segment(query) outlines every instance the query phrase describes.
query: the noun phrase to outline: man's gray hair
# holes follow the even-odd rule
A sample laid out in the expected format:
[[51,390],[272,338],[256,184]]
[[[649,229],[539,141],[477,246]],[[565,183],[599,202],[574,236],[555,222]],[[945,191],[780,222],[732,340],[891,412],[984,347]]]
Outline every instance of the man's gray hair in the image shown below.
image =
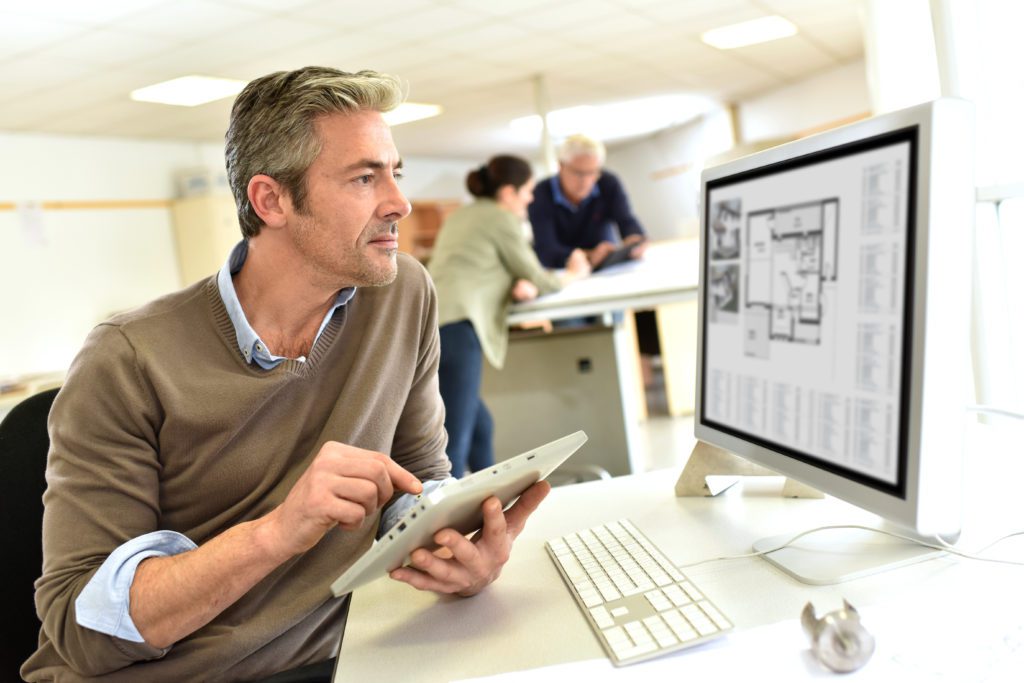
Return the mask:
[[247,238],[257,235],[264,224],[249,202],[247,188],[252,177],[261,173],[272,177],[282,185],[298,211],[306,209],[306,172],[321,151],[322,144],[315,127],[315,120],[323,115],[367,110],[385,112],[396,108],[405,98],[403,87],[396,77],[367,70],[351,73],[324,67],[305,67],[291,72],[276,72],[251,81],[237,97],[233,105],[225,141],[226,174],[234,195],[242,234]]
[[601,164],[605,162],[606,152],[604,144],[600,141],[582,134],[574,134],[566,138],[562,143],[559,149],[558,160],[564,163],[571,162],[575,157],[586,155],[591,155],[596,156]]

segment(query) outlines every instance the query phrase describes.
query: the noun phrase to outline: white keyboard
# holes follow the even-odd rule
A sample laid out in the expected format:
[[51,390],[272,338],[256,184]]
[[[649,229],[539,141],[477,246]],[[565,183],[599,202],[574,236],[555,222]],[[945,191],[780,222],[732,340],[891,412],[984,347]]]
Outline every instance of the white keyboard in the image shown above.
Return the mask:
[[629,664],[702,643],[719,636],[733,628],[731,623],[692,582],[669,561],[662,552],[628,520],[624,519],[550,540],[545,545],[591,627],[615,666]]

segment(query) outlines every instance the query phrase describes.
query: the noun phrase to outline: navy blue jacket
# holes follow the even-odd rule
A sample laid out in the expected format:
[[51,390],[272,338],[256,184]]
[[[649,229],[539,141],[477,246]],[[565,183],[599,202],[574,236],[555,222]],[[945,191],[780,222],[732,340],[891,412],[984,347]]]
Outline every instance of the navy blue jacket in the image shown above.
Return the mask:
[[612,226],[616,224],[621,239],[631,235],[645,235],[644,230],[632,212],[628,199],[618,177],[607,171],[602,171],[593,191],[578,207],[572,208],[561,193],[557,175],[543,180],[534,188],[534,199],[528,210],[534,236],[534,248],[542,264],[549,268],[562,268],[574,248],[591,249],[603,241],[618,242]]

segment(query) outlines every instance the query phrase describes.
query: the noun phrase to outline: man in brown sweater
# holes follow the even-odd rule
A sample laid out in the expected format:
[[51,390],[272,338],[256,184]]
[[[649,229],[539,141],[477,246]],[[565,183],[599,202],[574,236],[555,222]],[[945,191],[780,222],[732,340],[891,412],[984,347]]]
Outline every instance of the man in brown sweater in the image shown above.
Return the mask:
[[[331,595],[328,585],[370,545],[385,513],[448,475],[442,405],[437,386],[438,342],[435,296],[429,279],[416,261],[397,253],[397,223],[411,207],[396,185],[402,164],[381,113],[398,105],[402,93],[392,77],[312,67],[253,80],[236,99],[226,140],[227,165],[244,238],[219,274],[97,326],[74,362],[50,415],[51,444],[45,497],[43,575],[37,582],[36,605],[43,622],[39,649],[21,669],[29,681],[247,681],[335,656],[347,604]],[[416,550],[410,567],[394,570],[392,578],[435,592],[473,595],[497,577],[516,536],[549,489],[539,482],[505,514],[495,498],[484,503],[484,528],[471,540],[450,529],[437,533],[441,551]]]

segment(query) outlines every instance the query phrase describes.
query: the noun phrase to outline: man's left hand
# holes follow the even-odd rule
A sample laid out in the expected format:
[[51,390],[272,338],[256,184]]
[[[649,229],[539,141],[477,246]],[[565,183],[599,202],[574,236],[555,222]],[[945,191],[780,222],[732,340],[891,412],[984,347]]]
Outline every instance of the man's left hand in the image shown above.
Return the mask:
[[647,242],[644,236],[640,235],[632,235],[623,240],[623,245],[635,245],[630,251],[630,259],[638,259],[642,257],[647,248]]
[[550,484],[541,480],[525,490],[516,503],[504,513],[498,498],[491,497],[483,503],[483,527],[470,540],[452,528],[440,530],[433,538],[440,547],[435,553],[422,548],[412,552],[409,565],[393,570],[390,578],[407,583],[418,589],[467,597],[476,594],[498,577],[504,565],[508,561],[514,540],[524,528],[526,521],[550,491]]

